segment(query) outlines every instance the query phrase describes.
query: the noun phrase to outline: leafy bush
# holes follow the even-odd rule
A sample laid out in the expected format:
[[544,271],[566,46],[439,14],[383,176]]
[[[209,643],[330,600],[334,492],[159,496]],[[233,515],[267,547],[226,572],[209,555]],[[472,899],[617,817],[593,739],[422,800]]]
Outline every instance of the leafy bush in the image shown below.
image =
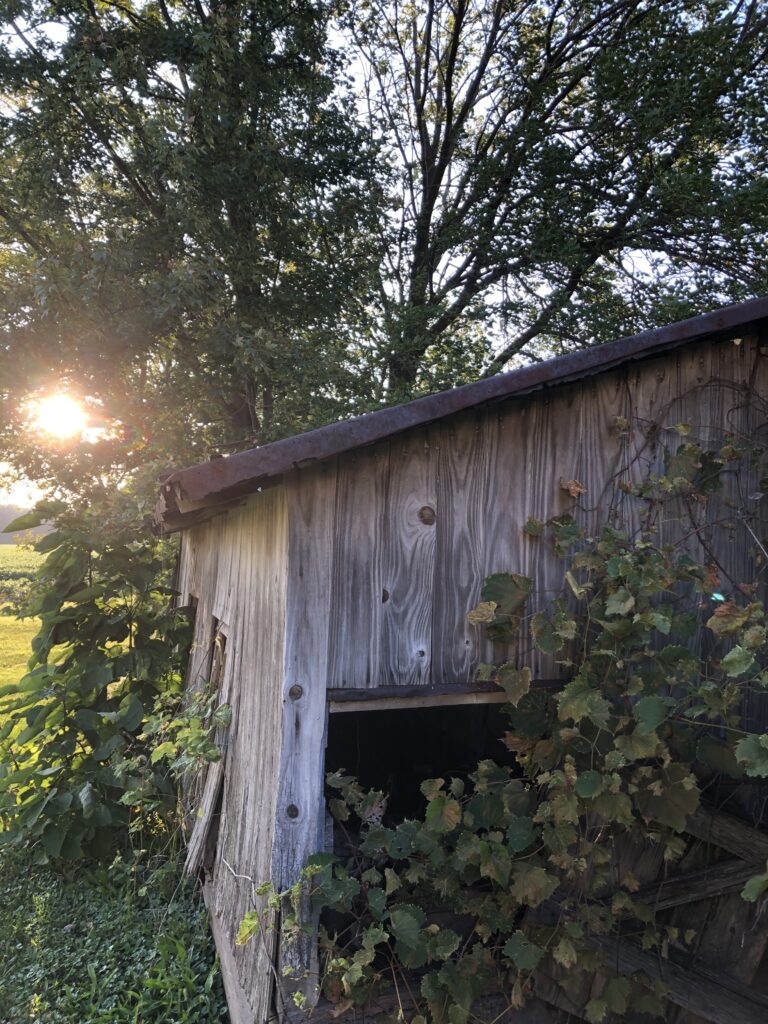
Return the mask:
[[152,871],[139,861],[117,860],[109,867],[78,871],[76,877],[65,877],[46,867],[32,867],[16,854],[0,856],[0,990],[3,994],[0,1018],[6,1024],[225,1024],[228,1016],[205,913],[189,882],[181,882],[172,863]]
[[145,530],[137,536],[136,522],[124,511],[109,521],[103,507],[76,511],[47,501],[10,528],[52,520],[56,528],[37,542],[37,551],[45,555],[27,611],[41,620],[27,674],[19,682],[0,687],[0,821],[3,827],[0,843],[34,845],[38,862],[59,856],[106,855],[126,840],[132,819],[149,805],[158,821],[173,825],[176,806],[174,787],[165,764],[152,764],[150,743],[141,730],[159,698],[181,693],[181,673],[186,660],[190,633],[188,617],[171,605],[174,593],[169,584],[174,553]]

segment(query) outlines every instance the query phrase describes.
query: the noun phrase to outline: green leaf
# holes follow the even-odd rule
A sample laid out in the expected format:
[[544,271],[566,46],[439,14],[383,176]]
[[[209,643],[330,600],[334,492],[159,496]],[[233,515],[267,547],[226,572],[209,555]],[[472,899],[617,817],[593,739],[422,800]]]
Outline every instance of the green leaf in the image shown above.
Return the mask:
[[431,959],[438,960],[448,960],[458,948],[461,942],[461,938],[454,930],[447,928],[442,928],[434,935],[430,936],[427,945],[428,954]]
[[631,989],[631,982],[626,978],[615,977],[610,979],[606,984],[602,994],[602,998],[605,1002],[607,1007],[610,1012],[622,1015],[626,1013]]
[[717,740],[709,734],[705,734],[698,740],[696,748],[696,758],[712,770],[736,778],[740,777],[743,773],[739,766],[735,753],[725,744]]
[[496,603],[498,615],[515,616],[521,611],[533,588],[533,579],[516,573],[497,573],[486,578],[481,594],[484,601],[492,601]]
[[753,654],[749,651],[737,645],[721,660],[721,666],[725,671],[727,676],[733,678],[747,673],[755,668],[755,660]]
[[509,702],[513,707],[517,707],[523,697],[529,692],[531,683],[531,672],[530,668],[517,669],[515,665],[511,662],[503,665],[498,669],[497,680],[504,690]]
[[36,508],[24,513],[4,526],[0,532],[7,533],[14,533],[36,528],[49,520],[49,514]]
[[65,829],[55,824],[48,824],[42,834],[41,840],[48,856],[54,858],[59,856],[66,834]]
[[600,772],[593,770],[588,770],[579,774],[574,787],[576,794],[580,797],[586,799],[592,799],[600,793],[603,787],[603,778]]
[[755,902],[763,896],[768,890],[768,870],[764,873],[753,876],[747,881],[741,893],[742,898],[749,902]]
[[577,724],[586,718],[600,728],[607,728],[611,709],[610,704],[597,689],[592,689],[582,677],[577,677],[566,685],[556,697],[560,721],[572,720]]
[[544,955],[544,950],[539,946],[531,942],[523,932],[519,930],[511,935],[505,943],[502,951],[505,956],[512,960],[520,970],[535,970]]
[[538,650],[546,654],[552,655],[558,652],[563,646],[563,641],[555,632],[554,625],[543,612],[538,612],[532,616],[530,627],[531,635]]
[[633,732],[615,737],[614,742],[615,749],[629,762],[651,757],[655,755],[660,742],[658,736],[652,733],[644,735],[637,726]]
[[379,921],[383,920],[386,907],[386,894],[384,890],[379,888],[369,888],[367,895],[367,901],[375,920]]
[[621,616],[626,615],[635,607],[635,597],[625,588],[619,588],[616,592],[612,593],[607,599],[605,607],[605,616],[617,615]]
[[416,949],[421,939],[421,929],[425,919],[424,911],[420,907],[410,904],[401,904],[389,910],[390,931],[398,942],[409,949]]
[[532,907],[536,907],[555,892],[558,886],[558,879],[539,866],[528,864],[515,864],[514,869],[514,877],[510,892],[519,903]]
[[259,932],[261,924],[258,911],[254,910],[247,911],[240,923],[235,940],[237,946],[243,946],[255,935]]
[[507,829],[507,841],[511,849],[515,852],[522,852],[529,848],[537,840],[538,832],[531,818],[527,816],[517,816],[512,819]]
[[437,796],[429,802],[425,817],[425,822],[430,829],[440,834],[445,834],[451,832],[460,824],[462,813],[460,803],[444,794]]
[[749,734],[743,738],[736,744],[735,753],[737,760],[746,765],[746,774],[751,777],[768,777],[768,734]]
[[563,967],[569,969],[575,965],[578,958],[576,950],[570,938],[564,935],[552,952],[553,959]]
[[649,820],[654,820],[679,832],[684,831],[688,817],[698,808],[700,795],[696,779],[685,765],[672,763],[668,767],[660,769],[652,780],[645,780],[635,797],[638,808],[643,817]]
[[607,1008],[607,1003],[602,999],[590,999],[585,1008],[586,1019],[592,1024],[601,1024],[605,1019]]
[[545,523],[532,517],[528,517],[522,529],[523,533],[531,537],[538,537],[542,535],[545,527]]
[[400,888],[402,884],[396,872],[390,868],[384,868],[385,882],[385,891],[387,896],[389,896]]
[[638,722],[635,732],[639,735],[647,735],[653,732],[666,720],[670,707],[674,702],[666,698],[655,696],[648,696],[640,699],[633,708],[634,715]]

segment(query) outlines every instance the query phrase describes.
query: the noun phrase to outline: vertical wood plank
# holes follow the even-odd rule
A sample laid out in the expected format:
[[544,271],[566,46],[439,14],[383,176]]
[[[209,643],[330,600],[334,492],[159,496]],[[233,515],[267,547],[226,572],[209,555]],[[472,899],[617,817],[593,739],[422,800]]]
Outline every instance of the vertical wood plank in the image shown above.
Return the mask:
[[435,590],[435,552],[436,524],[442,514],[437,497],[437,459],[430,430],[420,430],[392,440],[390,447],[388,500],[379,543],[381,552],[381,618],[382,626],[379,672],[372,673],[373,685],[427,685],[431,680],[432,630]]
[[[326,679],[329,650],[329,626],[333,581],[333,541],[336,513],[334,500],[337,472],[333,463],[294,474],[286,481],[288,532],[287,588],[282,706],[282,736],[271,869],[273,883],[282,890],[295,883],[309,855],[323,849],[325,821],[323,793],[326,708]],[[299,990],[312,1002],[316,1001],[318,978],[316,941],[313,936],[281,948],[281,971],[288,966],[294,973],[289,986]]]
[[433,682],[439,685],[470,681],[480,659],[480,633],[467,622],[467,613],[478,603],[483,582],[497,553],[488,546],[487,524],[489,504],[495,500],[496,487],[493,475],[498,436],[496,412],[485,410],[452,418],[435,428],[439,455],[434,603],[433,650]]
[[[333,560],[329,570],[332,574],[329,596],[331,621],[328,685],[334,687],[368,687],[377,685],[381,674],[384,589],[383,572],[383,540],[389,504],[390,460],[389,441],[339,458],[335,498],[329,490],[323,490],[323,501],[330,504],[332,519],[328,551],[333,551]],[[324,507],[323,514],[329,514],[329,509]]]

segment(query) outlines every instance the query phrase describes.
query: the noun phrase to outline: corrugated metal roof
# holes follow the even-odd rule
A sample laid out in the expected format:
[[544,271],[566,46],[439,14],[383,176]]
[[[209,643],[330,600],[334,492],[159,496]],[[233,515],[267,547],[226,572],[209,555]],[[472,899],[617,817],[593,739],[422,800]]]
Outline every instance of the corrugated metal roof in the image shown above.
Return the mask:
[[339,422],[255,448],[175,471],[163,482],[155,516],[157,527],[167,533],[198,522],[240,497],[276,483],[287,472],[378,441],[411,428],[427,424],[467,409],[572,381],[614,368],[630,360],[645,358],[686,343],[732,332],[768,318],[768,296],[734,305],[656,329],[501,374],[443,392]]

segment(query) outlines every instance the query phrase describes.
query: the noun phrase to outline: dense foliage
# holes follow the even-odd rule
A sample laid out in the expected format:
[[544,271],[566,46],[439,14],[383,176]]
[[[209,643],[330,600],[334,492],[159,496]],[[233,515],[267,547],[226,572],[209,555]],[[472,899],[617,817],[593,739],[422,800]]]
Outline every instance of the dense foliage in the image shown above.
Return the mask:
[[[590,538],[570,515],[524,526],[530,545],[551,543],[564,559],[564,593],[533,615],[526,610],[536,583],[517,573],[491,575],[469,619],[496,641],[518,647],[518,657],[502,665],[481,665],[480,677],[494,680],[506,691],[508,730],[502,739],[513,757],[511,766],[484,759],[468,777],[429,779],[420,786],[427,805],[422,817],[391,823],[381,820],[386,794],[362,789],[355,778],[339,771],[329,777],[330,805],[350,853],[313,857],[300,884],[281,898],[285,933],[300,927],[307,899],[322,912],[323,992],[341,1011],[364,1003],[388,987],[417,1001],[423,1021],[465,1024],[478,997],[491,990],[504,992],[514,1009],[524,1003],[532,974],[541,964],[575,1000],[587,975],[601,968],[608,980],[586,1007],[587,1019],[596,1023],[628,1011],[664,1016],[664,988],[649,975],[616,976],[611,966],[611,940],[630,941],[664,959],[671,945],[684,950],[697,938],[657,910],[642,888],[641,865],[618,874],[622,841],[635,840],[673,866],[687,849],[682,834],[707,789],[734,790],[736,782],[768,778],[768,736],[752,732],[749,713],[768,699],[768,614],[755,582],[729,577],[729,565],[717,562],[717,531],[749,531],[758,563],[764,556],[755,504],[768,494],[765,455],[728,439],[714,450],[686,441],[669,450],[665,472],[635,485],[623,480],[622,493],[642,510],[633,530],[612,522]],[[525,652],[531,644],[563,670],[562,682],[534,687]],[[725,486],[729,517],[709,526],[700,513]],[[242,939],[266,924],[281,900],[273,897],[265,912],[255,908],[243,923]],[[753,875],[741,894],[752,902],[768,891],[768,873]],[[658,533],[674,521],[675,537],[696,537],[693,552],[707,552],[709,560],[693,557],[690,543],[662,543]],[[739,513],[736,497],[756,479],[752,513]]]
[[185,610],[172,608],[171,574],[174,552],[147,533],[136,540],[136,522],[129,516],[125,496],[117,496],[112,511],[102,507],[77,512],[46,502],[10,527],[16,529],[51,519],[56,527],[35,545],[46,557],[38,571],[36,589],[26,610],[41,622],[26,675],[0,689],[0,843],[31,846],[39,863],[57,857],[104,856],[127,842],[130,832],[143,829],[172,831],[178,826],[174,775],[201,761],[218,757],[208,733],[227,719],[227,712],[205,698],[181,708],[181,681],[189,644],[189,620]]
[[[424,0],[406,5],[374,0],[337,4],[331,0],[109,1],[5,0],[0,6],[0,284],[0,453],[33,479],[79,490],[107,471],[194,460],[497,370],[513,355],[581,345],[765,291],[768,213],[765,176],[766,4],[715,0],[566,0]],[[88,400],[93,421],[110,428],[74,454],[33,444],[23,429],[27,398],[60,386]]]
[[0,860],[0,984],[3,1024],[209,1024],[223,1024],[228,1018],[225,1000],[212,952],[204,908],[188,883],[182,883],[169,865],[158,870],[139,859],[117,860],[109,867],[78,871],[74,878],[43,867],[30,867],[26,860],[5,853]]

